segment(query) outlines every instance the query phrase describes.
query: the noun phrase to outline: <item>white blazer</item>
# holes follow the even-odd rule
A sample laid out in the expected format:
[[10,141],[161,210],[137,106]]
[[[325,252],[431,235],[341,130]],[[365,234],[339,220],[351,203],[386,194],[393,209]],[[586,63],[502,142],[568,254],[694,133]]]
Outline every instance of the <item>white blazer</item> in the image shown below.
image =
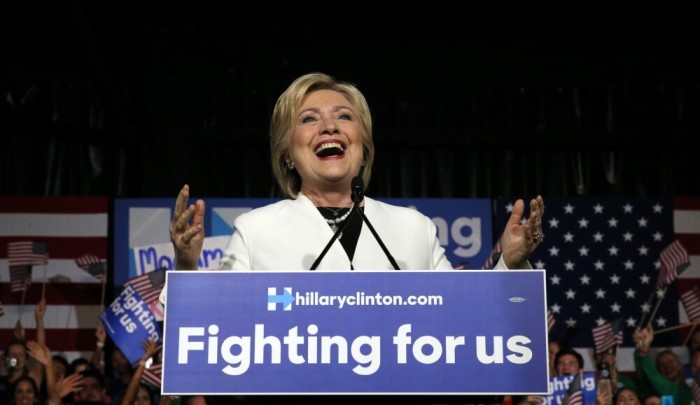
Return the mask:
[[[254,209],[234,219],[234,232],[220,262],[220,270],[263,270],[286,271],[309,270],[332,237],[333,232],[312,202],[300,192],[295,200],[288,199]],[[453,270],[452,266],[447,259],[437,237],[437,230],[431,219],[414,209],[387,204],[365,197],[364,213],[397,263],[401,270]],[[363,223],[352,263],[354,270],[395,270],[367,226]],[[347,271],[351,269],[351,263],[340,241],[336,240],[318,266],[317,271]],[[502,257],[493,268],[504,270],[508,269]],[[161,303],[166,303],[165,287],[160,296]]]
[[[309,270],[333,236],[333,232],[310,199],[300,192],[295,200],[287,199],[249,211],[237,217],[234,222],[234,232],[220,262],[220,270]],[[444,249],[439,242],[435,225],[430,218],[413,209],[388,204],[365,197],[364,213],[400,268],[404,270],[452,270],[452,266],[446,258]],[[391,263],[368,227],[363,223],[352,263],[354,270],[394,270]],[[346,271],[351,269],[351,263],[340,241],[336,239],[316,270],[325,271]]]

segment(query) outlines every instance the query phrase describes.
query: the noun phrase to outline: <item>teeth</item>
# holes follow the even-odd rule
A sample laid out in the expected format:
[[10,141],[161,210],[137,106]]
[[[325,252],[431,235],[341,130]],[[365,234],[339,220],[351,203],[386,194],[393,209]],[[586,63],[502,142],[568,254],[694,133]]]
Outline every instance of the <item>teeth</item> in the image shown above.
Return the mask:
[[339,143],[333,142],[327,142],[329,143],[324,143],[319,146],[315,151],[314,153],[318,153],[323,150],[330,148],[337,148],[341,150],[341,151],[345,151],[344,150],[343,146]]

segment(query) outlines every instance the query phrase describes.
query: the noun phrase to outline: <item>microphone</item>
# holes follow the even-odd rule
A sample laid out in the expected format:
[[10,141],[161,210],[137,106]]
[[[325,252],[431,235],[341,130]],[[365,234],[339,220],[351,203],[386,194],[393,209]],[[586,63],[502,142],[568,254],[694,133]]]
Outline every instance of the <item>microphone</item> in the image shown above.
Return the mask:
[[363,178],[359,176],[355,176],[351,182],[351,186],[352,200],[355,206],[360,204],[364,197],[364,191],[363,193],[364,185]]
[[400,270],[398,264],[390,253],[361,208],[360,203],[364,197],[364,183],[361,176],[355,176],[352,180],[351,187],[353,202],[353,209],[357,211],[371,232],[395,270]]

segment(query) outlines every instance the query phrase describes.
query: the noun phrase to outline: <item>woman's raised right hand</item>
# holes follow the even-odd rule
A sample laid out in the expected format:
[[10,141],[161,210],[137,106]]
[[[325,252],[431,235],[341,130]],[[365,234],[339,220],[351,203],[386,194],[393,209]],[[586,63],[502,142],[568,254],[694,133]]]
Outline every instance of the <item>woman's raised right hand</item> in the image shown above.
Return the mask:
[[175,269],[184,270],[197,270],[199,257],[202,250],[204,239],[204,221],[205,204],[203,200],[198,200],[193,204],[186,206],[189,199],[189,186],[185,184],[178,195],[175,206],[174,214],[171,222],[169,228],[171,240],[175,251]]

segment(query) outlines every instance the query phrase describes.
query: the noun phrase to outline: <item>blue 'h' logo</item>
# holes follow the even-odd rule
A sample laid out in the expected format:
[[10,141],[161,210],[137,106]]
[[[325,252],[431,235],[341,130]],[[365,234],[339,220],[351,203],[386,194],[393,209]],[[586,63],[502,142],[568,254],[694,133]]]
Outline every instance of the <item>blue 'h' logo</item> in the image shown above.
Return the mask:
[[277,308],[277,304],[283,304],[283,310],[288,311],[292,310],[292,304],[294,300],[294,296],[292,294],[292,287],[285,287],[282,294],[278,295],[276,287],[268,287],[268,299],[267,301],[268,311],[275,311]]

